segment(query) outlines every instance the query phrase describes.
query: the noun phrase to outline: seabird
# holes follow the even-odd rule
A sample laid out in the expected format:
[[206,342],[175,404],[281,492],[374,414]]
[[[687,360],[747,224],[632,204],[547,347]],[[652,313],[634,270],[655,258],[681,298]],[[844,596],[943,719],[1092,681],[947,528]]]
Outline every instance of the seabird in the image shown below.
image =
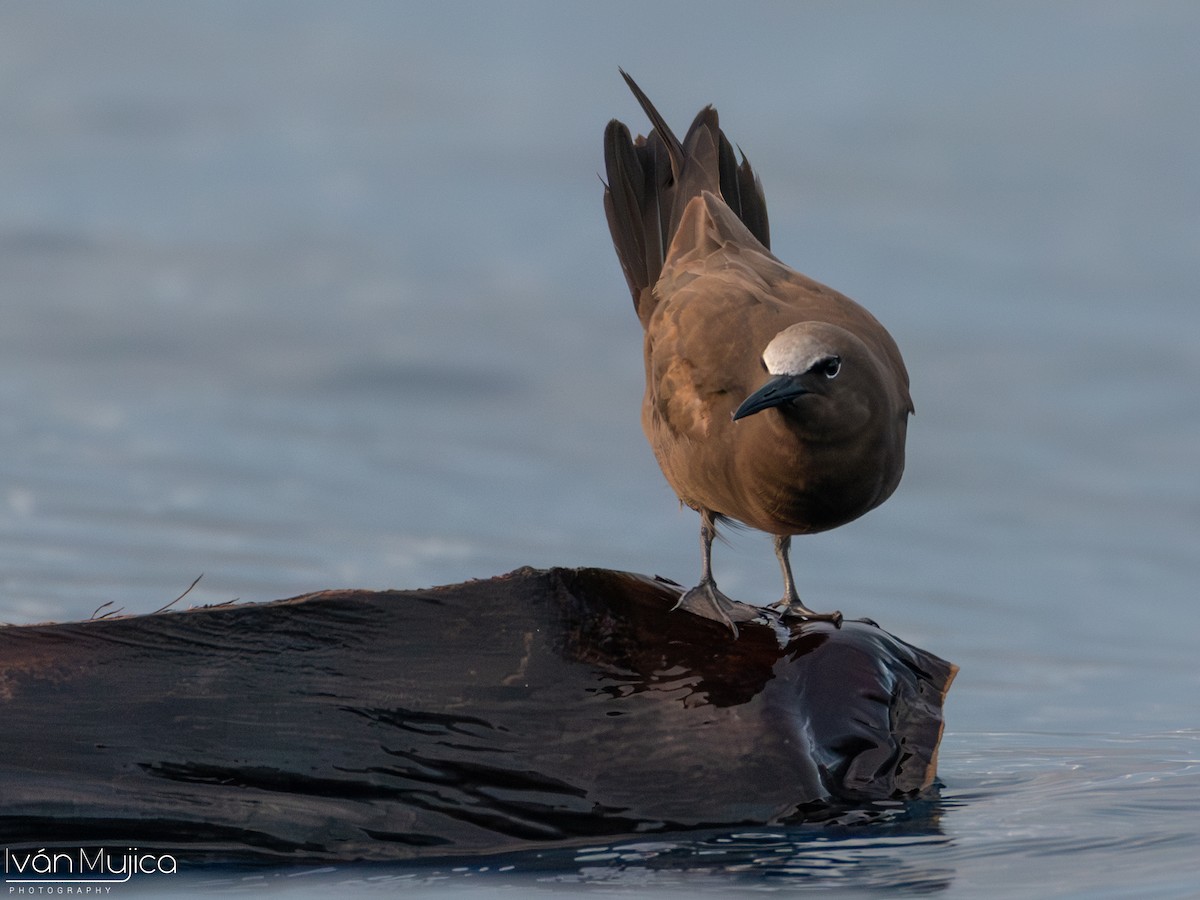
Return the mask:
[[907,372],[898,347],[884,327],[860,304],[788,267],[771,252],[766,204],[761,184],[743,153],[740,165],[711,105],[701,109],[681,143],[634,80],[620,71],[653,126],[648,136],[632,139],[628,127],[614,119],[606,126],[604,206],[615,248],[643,327],[646,385],[642,411],[643,428],[664,475],[681,501],[700,514],[702,559],[701,582],[682,596],[681,606],[710,611],[732,628],[748,614],[716,588],[710,560],[717,524],[727,519],[772,534],[785,587],[777,607],[784,615],[841,622],[841,612],[818,614],[800,603],[789,559],[791,536],[826,531],[855,519],[887,500],[898,485],[903,471],[907,416],[913,412]]

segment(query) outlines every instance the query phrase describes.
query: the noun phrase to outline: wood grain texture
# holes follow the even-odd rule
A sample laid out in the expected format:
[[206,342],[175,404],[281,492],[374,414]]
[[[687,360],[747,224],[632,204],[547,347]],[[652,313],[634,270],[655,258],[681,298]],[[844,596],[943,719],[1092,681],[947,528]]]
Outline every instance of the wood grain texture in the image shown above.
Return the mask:
[[599,569],[522,570],[485,581],[414,591],[326,591],[286,600],[62,624],[0,627],[0,845],[15,846],[126,842],[218,859],[385,859],[487,853],[605,837],[822,819],[878,801],[923,796],[935,779],[942,701],[956,668],[866,623],[783,625],[771,612],[742,624],[736,641],[723,623],[674,609],[680,588],[656,579]]

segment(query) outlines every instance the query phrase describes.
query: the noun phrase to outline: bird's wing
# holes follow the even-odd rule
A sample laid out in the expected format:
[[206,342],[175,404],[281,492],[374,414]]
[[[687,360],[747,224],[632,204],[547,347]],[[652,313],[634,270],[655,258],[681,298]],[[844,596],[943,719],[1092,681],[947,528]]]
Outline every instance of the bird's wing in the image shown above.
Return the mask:
[[728,421],[733,411],[753,387],[748,381],[759,369],[757,359],[770,335],[785,325],[787,310],[773,299],[770,282],[763,275],[774,276],[781,265],[751,233],[730,208],[712,193],[705,192],[686,206],[667,255],[667,263],[655,288],[657,303],[647,331],[647,371],[654,414],[674,437],[697,441],[713,440],[722,430],[716,422]]

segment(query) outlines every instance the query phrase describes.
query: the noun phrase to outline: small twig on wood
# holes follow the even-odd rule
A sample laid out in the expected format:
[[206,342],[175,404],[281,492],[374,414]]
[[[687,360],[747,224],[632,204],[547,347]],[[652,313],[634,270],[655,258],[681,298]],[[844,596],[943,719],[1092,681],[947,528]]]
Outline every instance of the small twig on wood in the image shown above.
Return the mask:
[[107,601],[95,609],[91,616],[91,620],[102,619],[119,614],[124,611],[124,607],[111,610],[99,616],[100,610],[112,605],[114,601]]
[[152,613],[151,614],[158,614],[164,612],[185,597],[196,586],[203,576],[201,572],[186,590],[176,598]]

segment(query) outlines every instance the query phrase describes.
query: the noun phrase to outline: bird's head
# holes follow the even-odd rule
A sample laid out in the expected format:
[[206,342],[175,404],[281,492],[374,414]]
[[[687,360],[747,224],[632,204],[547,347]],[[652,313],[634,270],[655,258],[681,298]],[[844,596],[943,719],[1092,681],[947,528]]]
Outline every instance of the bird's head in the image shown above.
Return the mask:
[[828,323],[811,321],[794,324],[781,331],[769,342],[761,356],[766,382],[746,397],[733,414],[735,421],[773,408],[807,430],[832,438],[858,430],[871,417],[873,385],[878,383],[878,371],[871,353],[861,340],[845,329]]

